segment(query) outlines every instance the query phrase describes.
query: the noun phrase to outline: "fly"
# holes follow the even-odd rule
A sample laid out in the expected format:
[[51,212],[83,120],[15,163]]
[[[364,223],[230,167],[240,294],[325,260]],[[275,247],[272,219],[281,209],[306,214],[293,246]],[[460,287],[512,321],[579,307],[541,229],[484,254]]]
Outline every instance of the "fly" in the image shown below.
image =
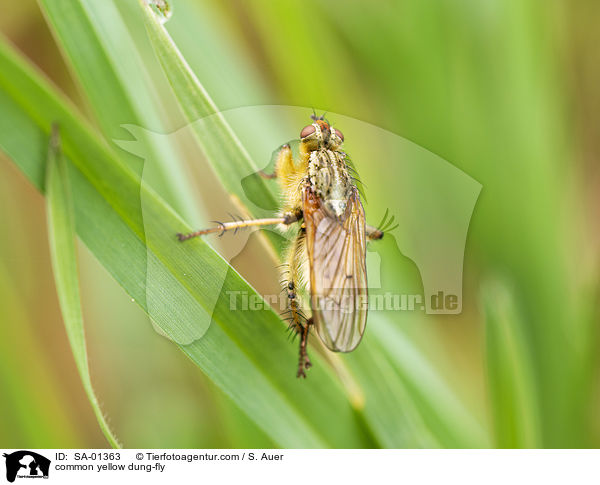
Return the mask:
[[[305,371],[312,366],[307,351],[308,335],[313,325],[322,342],[333,352],[351,352],[359,344],[366,326],[367,310],[366,241],[383,238],[383,230],[367,225],[353,168],[349,158],[342,148],[345,136],[323,118],[312,115],[313,123],[304,127],[300,134],[299,157],[295,160],[289,145],[283,145],[277,154],[274,174],[261,174],[264,178],[278,179],[282,195],[282,205],[277,217],[220,223],[215,227],[177,236],[180,241],[212,233],[219,233],[251,226],[278,225],[284,230],[293,232],[292,241],[285,254],[283,281],[287,297],[290,328],[300,336],[297,377],[306,377]],[[305,288],[308,283],[312,316],[306,318],[301,309],[299,292]]]

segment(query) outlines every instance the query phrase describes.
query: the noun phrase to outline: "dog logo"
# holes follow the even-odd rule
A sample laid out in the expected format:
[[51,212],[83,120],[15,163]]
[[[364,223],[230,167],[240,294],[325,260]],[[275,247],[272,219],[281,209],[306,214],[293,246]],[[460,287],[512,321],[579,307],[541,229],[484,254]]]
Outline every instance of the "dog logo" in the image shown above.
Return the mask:
[[21,450],[8,454],[4,453],[6,464],[6,477],[9,482],[14,482],[17,477],[38,478],[48,478],[50,465],[51,461],[45,457],[37,453],[25,450]]

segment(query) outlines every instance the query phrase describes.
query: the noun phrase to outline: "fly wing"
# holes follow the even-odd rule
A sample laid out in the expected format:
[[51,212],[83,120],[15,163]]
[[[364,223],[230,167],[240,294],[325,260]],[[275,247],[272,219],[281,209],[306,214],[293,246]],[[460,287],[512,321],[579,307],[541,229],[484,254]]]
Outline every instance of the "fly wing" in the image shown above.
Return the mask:
[[328,213],[320,200],[308,186],[303,193],[303,212],[306,228],[306,245],[310,271],[311,299],[314,321],[319,336],[330,350],[344,352],[352,351],[359,344],[365,329],[367,314],[367,292],[365,218],[363,208],[356,189],[348,199],[345,215],[338,219]]

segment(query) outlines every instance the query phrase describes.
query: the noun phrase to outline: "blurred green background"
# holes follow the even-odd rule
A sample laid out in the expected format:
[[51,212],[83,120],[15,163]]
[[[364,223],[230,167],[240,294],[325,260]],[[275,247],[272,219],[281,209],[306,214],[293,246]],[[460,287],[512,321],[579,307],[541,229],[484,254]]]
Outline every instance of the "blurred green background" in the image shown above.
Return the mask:
[[[366,3],[357,1],[212,1],[172,0],[173,16],[165,26],[220,110],[257,105],[288,105],[315,107],[377,125],[430,150],[476,179],[483,187],[471,221],[465,252],[462,315],[391,317],[429,361],[485,433],[479,446],[597,447],[600,442],[598,410],[598,226],[600,79],[599,34],[600,4],[592,0],[546,2],[539,0],[405,0]],[[0,448],[67,448],[107,446],[82,387],[63,326],[48,253],[44,200],[5,154],[0,153],[0,219],[4,234],[0,243]],[[118,437],[128,447],[269,447],[278,446],[171,342],[155,333],[146,316],[81,243],[79,249],[82,300],[92,379],[103,409]],[[38,5],[32,0],[4,3],[0,31],[63,91],[108,140],[126,138],[120,124],[139,123],[140,119],[113,119],[96,111],[80,72],[70,69]],[[186,124],[178,110],[169,108],[170,91],[149,44],[145,52],[143,34],[130,19],[127,1],[118,7],[147,64],[158,94],[166,101],[159,123],[140,118],[146,128],[171,132]],[[277,275],[259,242],[255,241],[232,263],[253,286],[266,293],[277,287]],[[203,214],[214,214],[227,200],[227,193],[210,182],[197,181],[187,194]],[[362,164],[365,172],[403,178],[394,162],[378,157]],[[392,260],[405,288],[419,288],[418,274],[409,262]],[[370,204],[393,207],[401,196],[366,187]],[[390,403],[389,412],[404,412],[402,400]],[[193,168],[194,158],[183,153],[180,162]],[[373,438],[364,445],[381,446],[386,443]],[[436,422],[424,426],[435,436]],[[184,212],[174,195],[171,204]]]

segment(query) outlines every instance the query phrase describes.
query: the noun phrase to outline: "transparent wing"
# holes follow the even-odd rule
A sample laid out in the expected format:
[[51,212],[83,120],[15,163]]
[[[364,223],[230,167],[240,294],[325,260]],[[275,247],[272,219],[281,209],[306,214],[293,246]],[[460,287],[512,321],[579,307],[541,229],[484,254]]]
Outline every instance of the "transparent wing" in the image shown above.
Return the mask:
[[314,321],[319,336],[330,350],[344,352],[352,351],[359,343],[365,330],[367,311],[367,290],[365,220],[363,208],[356,189],[348,200],[346,211],[342,218],[337,219],[329,214],[319,199],[310,189],[306,188],[303,194],[303,210],[306,229],[306,245],[310,271],[311,299]]

